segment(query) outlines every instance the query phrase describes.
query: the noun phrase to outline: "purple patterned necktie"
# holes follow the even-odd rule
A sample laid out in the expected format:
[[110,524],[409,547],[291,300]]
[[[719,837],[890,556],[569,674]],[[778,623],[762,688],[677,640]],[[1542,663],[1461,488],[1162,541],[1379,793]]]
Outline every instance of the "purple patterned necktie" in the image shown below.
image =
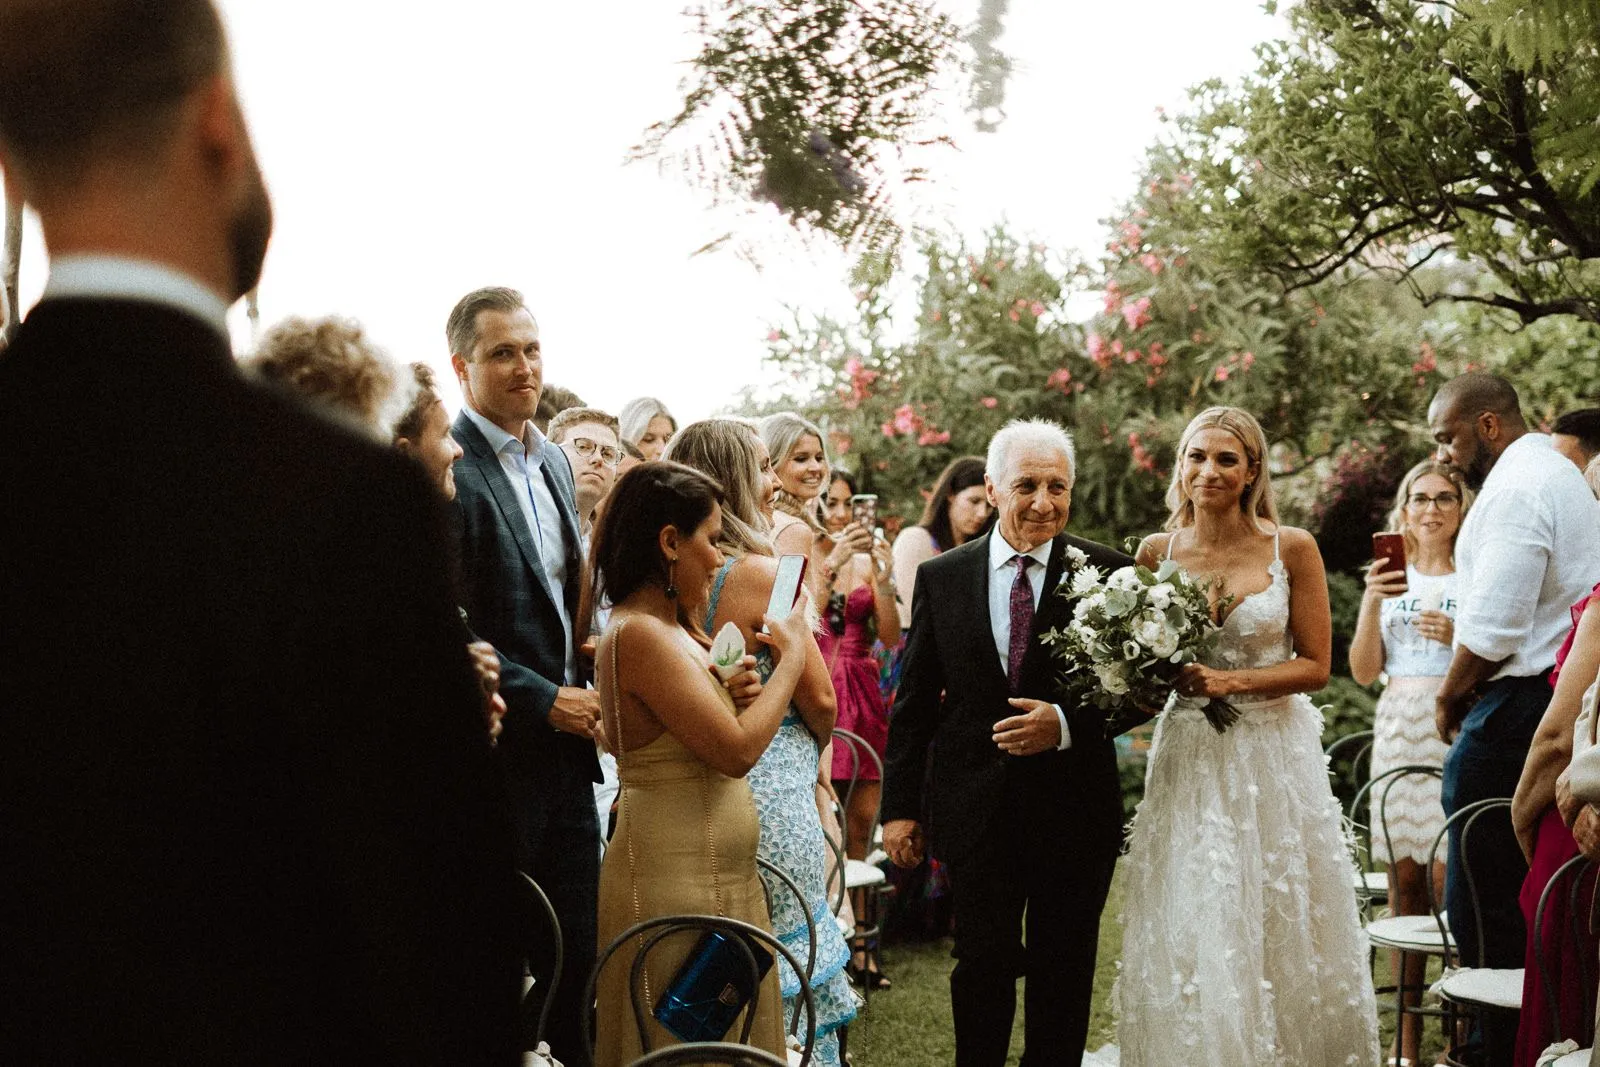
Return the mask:
[[1008,655],[1008,676],[1010,693],[1014,696],[1019,694],[1021,682],[1021,669],[1029,643],[1035,607],[1033,589],[1028,577],[1028,565],[1035,562],[1031,557],[1018,554],[1013,560],[1017,569],[1009,600],[1010,629]]

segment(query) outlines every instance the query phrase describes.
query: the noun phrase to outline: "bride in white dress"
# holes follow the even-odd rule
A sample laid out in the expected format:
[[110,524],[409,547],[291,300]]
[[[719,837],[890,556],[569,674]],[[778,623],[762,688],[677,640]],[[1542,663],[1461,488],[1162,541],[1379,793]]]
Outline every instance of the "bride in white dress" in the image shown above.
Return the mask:
[[[1322,716],[1305,694],[1325,686],[1330,670],[1331,625],[1323,565],[1315,541],[1305,531],[1278,525],[1265,465],[1266,441],[1256,418],[1237,408],[1211,408],[1195,418],[1183,434],[1169,497],[1169,533],[1152,535],[1139,547],[1139,561],[1150,566],[1170,557],[1197,578],[1213,580],[1224,632],[1207,664],[1188,667],[1159,723],[1124,865],[1123,954],[1115,995],[1122,1067],[1268,1067],[1371,1067],[1378,1059],[1377,1017],[1367,947],[1352,888],[1353,864],[1321,748]],[[1236,724],[1219,736],[1198,708],[1209,697],[1225,698],[1243,713]]]

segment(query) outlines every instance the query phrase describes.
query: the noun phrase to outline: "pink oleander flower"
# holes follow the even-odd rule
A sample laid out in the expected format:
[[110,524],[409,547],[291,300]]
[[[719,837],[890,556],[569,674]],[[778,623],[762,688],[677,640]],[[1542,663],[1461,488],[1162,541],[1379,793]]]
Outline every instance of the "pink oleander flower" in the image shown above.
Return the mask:
[[1159,274],[1163,268],[1164,264],[1160,257],[1153,253],[1144,253],[1139,257],[1139,261],[1142,266],[1152,274]]
[[1013,322],[1020,322],[1020,313],[1014,308],[1008,312],[1008,318]]
[[944,444],[949,442],[951,435],[949,431],[941,431],[929,430],[922,433],[917,440],[918,446],[924,446]]
[[1033,301],[1029,306],[1029,310],[1032,315],[1037,318],[1043,315],[1046,309],[1045,305],[1041,302],[1037,301]]
[[1137,349],[1130,349],[1123,354],[1123,362],[1130,365],[1137,363],[1142,359],[1142,353]]
[[942,321],[942,313],[937,310],[932,310],[929,315],[929,321],[936,323]]
[[1140,297],[1135,301],[1122,307],[1121,312],[1127,325],[1130,330],[1137,330],[1148,324],[1152,320],[1149,311],[1152,301],[1147,297]]
[[769,331],[767,337],[767,341],[770,343],[778,342],[782,337],[781,331],[774,329]]
[[1215,371],[1215,380],[1218,382],[1224,382],[1228,380],[1230,376],[1229,368],[1225,365],[1219,365]]
[[1069,369],[1062,367],[1052,372],[1046,383],[1046,388],[1057,389],[1065,393],[1072,384],[1072,375]]
[[1240,361],[1244,369],[1249,370],[1253,365],[1256,358],[1252,352],[1246,351],[1240,356]]
[[910,404],[905,404],[896,409],[893,415],[892,422],[893,427],[898,433],[909,434],[917,431],[923,428],[924,422],[915,412]]
[[1090,333],[1087,339],[1087,352],[1090,358],[1098,360],[1105,349],[1106,343],[1103,337],[1097,333]]
[[993,409],[997,407],[999,402],[997,398],[992,396],[987,396],[980,399],[980,404],[987,409]]

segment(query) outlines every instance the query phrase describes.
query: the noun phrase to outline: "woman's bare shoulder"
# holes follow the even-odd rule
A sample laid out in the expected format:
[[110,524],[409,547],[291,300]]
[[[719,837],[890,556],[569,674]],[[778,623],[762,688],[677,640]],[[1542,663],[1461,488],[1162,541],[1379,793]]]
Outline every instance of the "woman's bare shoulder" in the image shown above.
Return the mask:
[[815,542],[815,537],[809,526],[802,521],[791,516],[789,524],[776,527],[773,538],[774,546],[780,554],[808,554]]
[[1135,553],[1135,558],[1140,564],[1147,565],[1158,562],[1166,556],[1173,534],[1165,531],[1158,531],[1145,536],[1139,545]]

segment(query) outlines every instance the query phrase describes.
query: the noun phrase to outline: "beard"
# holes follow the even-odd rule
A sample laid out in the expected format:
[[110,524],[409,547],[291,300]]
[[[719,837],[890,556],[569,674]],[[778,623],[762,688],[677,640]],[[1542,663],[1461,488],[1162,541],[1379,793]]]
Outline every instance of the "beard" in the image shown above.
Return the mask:
[[231,299],[237,299],[256,287],[259,283],[273,227],[273,213],[270,198],[257,164],[251,160],[251,180],[243,204],[230,222],[228,237],[233,276]]
[[1481,490],[1494,464],[1495,457],[1481,439],[1477,439],[1474,453],[1461,468],[1463,479],[1474,492]]

